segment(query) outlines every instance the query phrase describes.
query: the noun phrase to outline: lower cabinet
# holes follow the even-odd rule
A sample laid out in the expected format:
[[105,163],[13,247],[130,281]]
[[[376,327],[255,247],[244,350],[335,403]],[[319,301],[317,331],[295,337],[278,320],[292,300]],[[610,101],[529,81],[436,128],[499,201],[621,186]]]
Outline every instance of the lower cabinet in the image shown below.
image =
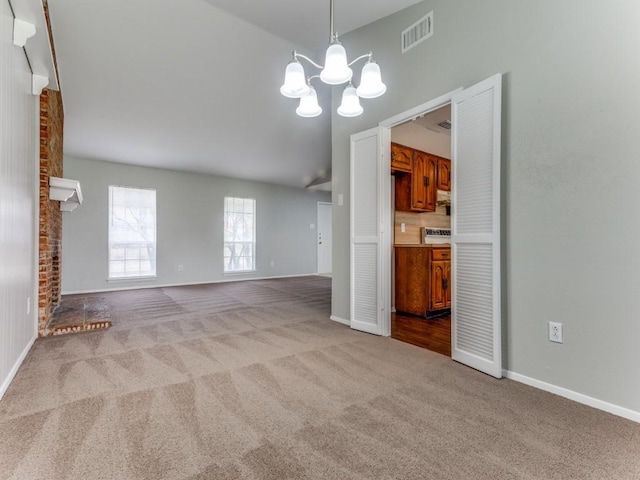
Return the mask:
[[430,313],[449,308],[451,307],[451,290],[450,286],[451,268],[451,254],[450,247],[409,245],[407,246],[395,246],[395,303],[396,311],[422,316],[426,316]]

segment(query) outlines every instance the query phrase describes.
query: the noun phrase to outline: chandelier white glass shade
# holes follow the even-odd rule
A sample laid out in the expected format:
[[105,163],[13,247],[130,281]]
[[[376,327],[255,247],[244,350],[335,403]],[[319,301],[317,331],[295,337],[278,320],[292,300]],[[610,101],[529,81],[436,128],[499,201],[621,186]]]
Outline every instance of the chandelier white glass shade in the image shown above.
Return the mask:
[[307,94],[300,98],[300,103],[295,112],[300,116],[309,118],[318,116],[322,113],[322,109],[318,103],[316,90],[313,86],[309,85]]
[[298,60],[292,60],[287,66],[286,70],[285,81],[280,90],[281,94],[289,98],[301,98],[309,93],[309,86],[305,77],[304,69]]
[[365,64],[362,70],[360,86],[356,90],[358,96],[362,98],[369,99],[376,98],[382,95],[386,92],[386,85],[382,82],[380,68],[378,64],[371,60]]
[[[306,56],[294,51],[293,58],[286,68],[284,85],[279,89],[286,98],[300,98],[300,104],[296,111],[298,115],[305,117],[313,117],[321,114],[322,110],[318,104],[316,91],[311,85],[311,79],[319,78],[325,83],[331,85],[339,85],[349,82],[343,93],[342,102],[337,111],[341,116],[352,117],[362,114],[363,110],[360,105],[359,98],[374,99],[386,93],[386,85],[382,82],[380,67],[373,61],[371,52],[348,62],[345,48],[338,42],[338,34],[334,32],[333,23],[334,0],[330,0],[330,17],[331,41],[326,53],[324,66],[318,64]],[[357,62],[364,59],[368,59],[361,72],[360,83],[357,89],[351,83],[353,72],[350,67]],[[321,70],[319,74],[307,77],[304,68],[298,59],[303,59],[316,68]]]
[[336,112],[343,117],[355,117],[360,115],[363,113],[363,109],[360,103],[356,88],[350,82],[343,92],[341,104]]
[[353,72],[348,64],[346,52],[345,48],[336,40],[327,48],[325,59],[325,65],[320,74],[320,79],[325,83],[331,85],[338,85],[350,81],[353,75]]

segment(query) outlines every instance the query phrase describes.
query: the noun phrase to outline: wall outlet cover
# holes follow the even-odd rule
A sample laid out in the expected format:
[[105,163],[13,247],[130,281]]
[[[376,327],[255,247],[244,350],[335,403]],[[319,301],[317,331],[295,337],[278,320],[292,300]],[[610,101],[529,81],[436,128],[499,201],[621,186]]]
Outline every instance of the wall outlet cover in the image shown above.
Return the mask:
[[561,323],[553,322],[549,322],[548,325],[549,341],[557,343],[563,343],[563,326]]

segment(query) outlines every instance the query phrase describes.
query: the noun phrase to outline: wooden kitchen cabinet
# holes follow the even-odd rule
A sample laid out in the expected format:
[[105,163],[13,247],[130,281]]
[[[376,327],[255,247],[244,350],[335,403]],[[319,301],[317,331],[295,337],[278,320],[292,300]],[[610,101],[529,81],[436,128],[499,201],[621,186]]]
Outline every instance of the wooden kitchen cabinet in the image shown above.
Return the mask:
[[430,294],[429,311],[434,311],[451,307],[451,287],[450,289],[451,256],[450,247],[444,248],[431,248],[430,279]]
[[411,148],[400,145],[395,143],[391,143],[391,172],[399,172],[412,173],[412,167],[413,151]]
[[437,157],[433,155],[403,146],[397,146],[412,152],[412,166],[410,174],[406,173],[396,172],[395,179],[395,209],[401,211],[432,212],[436,210],[436,189]]
[[452,289],[451,264],[450,260],[446,265],[445,277],[446,281],[445,294],[445,308],[451,308],[452,302],[452,294],[451,296]]
[[395,246],[395,305],[396,311],[422,316],[427,316],[432,312],[437,312],[451,307],[451,293],[450,283],[451,269],[450,246],[435,247],[415,245]]
[[412,175],[410,200],[411,210],[426,211],[427,209],[427,192],[429,179],[426,174],[426,160],[425,156],[420,154],[416,151],[414,153]]
[[438,157],[437,162],[437,190],[451,191],[451,161],[444,158]]

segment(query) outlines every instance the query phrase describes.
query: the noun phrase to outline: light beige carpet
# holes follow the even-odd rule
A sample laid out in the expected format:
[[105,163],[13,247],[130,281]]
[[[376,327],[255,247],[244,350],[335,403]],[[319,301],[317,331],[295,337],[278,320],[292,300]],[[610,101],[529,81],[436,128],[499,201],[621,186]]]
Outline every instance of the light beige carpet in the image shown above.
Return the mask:
[[437,354],[395,340],[359,333],[329,320],[330,279],[319,277],[146,290],[104,294],[114,326],[110,330],[38,340],[0,405],[0,477],[4,479],[468,479],[640,479],[640,425],[507,380],[498,381]]

